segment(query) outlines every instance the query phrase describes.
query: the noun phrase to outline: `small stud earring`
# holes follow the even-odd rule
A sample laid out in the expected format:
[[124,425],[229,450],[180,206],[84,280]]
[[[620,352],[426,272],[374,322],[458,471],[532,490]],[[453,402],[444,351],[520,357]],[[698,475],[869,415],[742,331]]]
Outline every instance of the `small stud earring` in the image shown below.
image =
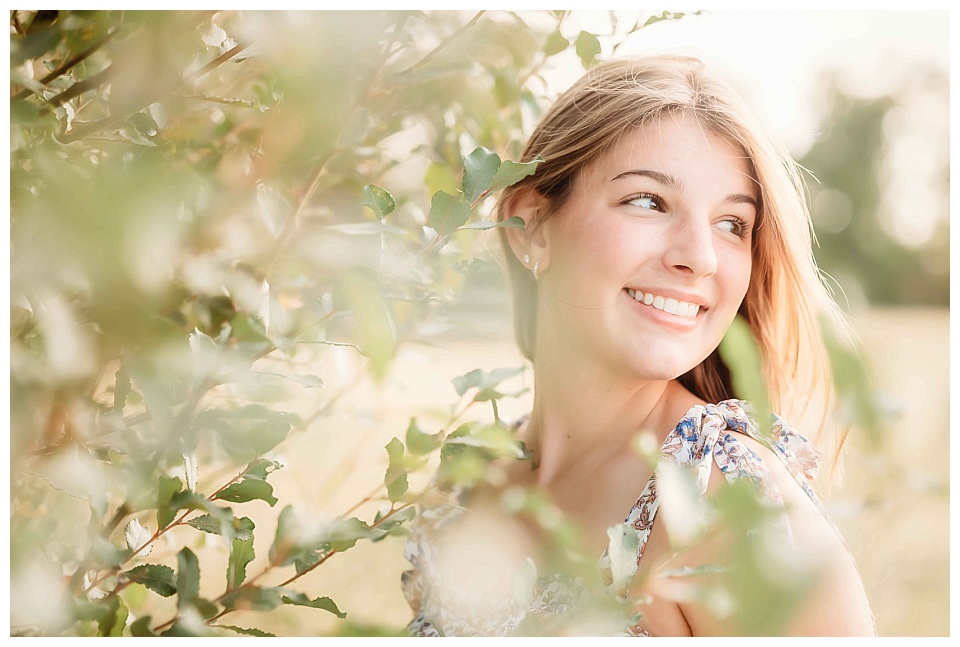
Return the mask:
[[530,260],[529,254],[524,254],[523,258],[523,262],[526,264],[527,264],[531,261]]
[[533,271],[533,275],[535,280],[538,280],[538,274],[539,260],[534,263]]

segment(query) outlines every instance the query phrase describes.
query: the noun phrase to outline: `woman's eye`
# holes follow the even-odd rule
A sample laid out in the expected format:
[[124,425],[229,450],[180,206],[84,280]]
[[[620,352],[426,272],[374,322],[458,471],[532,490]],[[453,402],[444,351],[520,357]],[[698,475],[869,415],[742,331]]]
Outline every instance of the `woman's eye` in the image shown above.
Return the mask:
[[641,194],[628,200],[629,204],[645,209],[663,211],[663,206],[660,198],[652,194]]
[[722,230],[727,231],[742,238],[745,236],[748,230],[746,224],[741,219],[730,219],[722,221],[717,224]]

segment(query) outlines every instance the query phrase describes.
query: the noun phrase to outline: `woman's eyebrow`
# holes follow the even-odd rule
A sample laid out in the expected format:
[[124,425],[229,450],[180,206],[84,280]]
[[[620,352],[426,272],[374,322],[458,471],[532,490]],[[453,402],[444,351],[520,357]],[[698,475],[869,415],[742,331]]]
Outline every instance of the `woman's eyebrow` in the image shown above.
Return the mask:
[[646,169],[632,169],[619,174],[610,180],[611,182],[626,177],[634,175],[648,177],[677,191],[682,193],[683,187],[683,183],[675,177],[669,174],[654,170]]
[[[678,178],[667,173],[649,169],[632,169],[621,173],[611,179],[610,182],[630,176],[639,176],[648,177],[679,192],[683,192],[683,184]],[[746,194],[740,193],[733,193],[726,196],[724,202],[749,204],[759,211],[759,205],[756,199]]]

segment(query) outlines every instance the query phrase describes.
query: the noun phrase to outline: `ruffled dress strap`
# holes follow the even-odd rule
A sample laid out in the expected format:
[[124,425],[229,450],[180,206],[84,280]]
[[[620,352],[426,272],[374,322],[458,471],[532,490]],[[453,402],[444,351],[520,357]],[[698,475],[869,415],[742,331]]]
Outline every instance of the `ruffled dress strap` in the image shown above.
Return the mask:
[[[771,504],[782,503],[782,498],[761,457],[738,439],[738,435],[747,435],[770,449],[784,465],[791,476],[818,507],[823,508],[810,485],[819,468],[820,452],[806,439],[795,431],[779,416],[772,416],[770,437],[763,435],[748,412],[749,404],[733,399],[714,404],[693,406],[665,439],[660,451],[660,459],[675,464],[693,473],[701,496],[706,493],[712,467],[711,462],[715,462],[729,483],[745,478],[757,485],[763,498]],[[642,558],[660,505],[656,473],[648,481],[643,491],[625,519],[624,532],[635,532],[639,541],[634,573]],[[609,557],[605,550],[599,564],[606,582],[613,582]],[[778,522],[788,542],[793,542],[785,515]]]

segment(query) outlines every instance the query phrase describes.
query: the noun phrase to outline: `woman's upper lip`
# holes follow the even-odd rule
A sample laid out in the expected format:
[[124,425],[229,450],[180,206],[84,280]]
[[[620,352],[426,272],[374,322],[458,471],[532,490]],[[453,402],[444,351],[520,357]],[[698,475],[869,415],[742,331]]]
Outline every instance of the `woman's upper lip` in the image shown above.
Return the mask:
[[643,287],[628,287],[627,289],[641,292],[645,294],[649,293],[655,296],[661,296],[665,298],[672,298],[678,301],[683,301],[693,303],[704,308],[709,308],[709,301],[702,295],[692,292],[669,288]]

